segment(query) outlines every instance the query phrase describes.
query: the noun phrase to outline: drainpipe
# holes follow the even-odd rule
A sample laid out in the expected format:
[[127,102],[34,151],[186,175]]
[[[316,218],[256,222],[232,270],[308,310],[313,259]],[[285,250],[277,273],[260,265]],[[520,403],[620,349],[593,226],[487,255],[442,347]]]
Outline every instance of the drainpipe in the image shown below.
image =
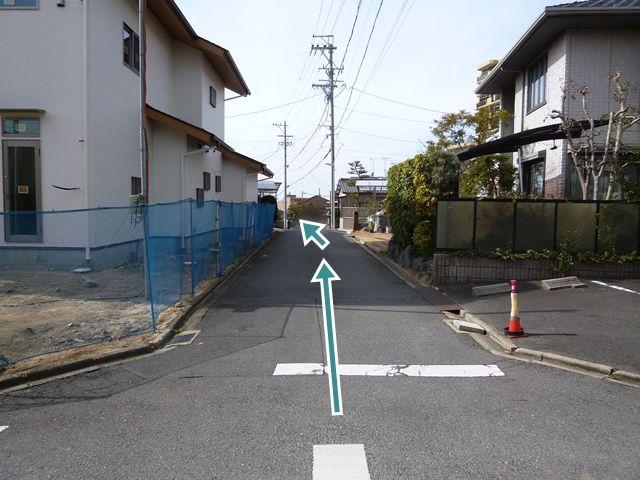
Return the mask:
[[[88,70],[89,63],[88,44],[88,8],[89,0],[83,1],[82,22],[82,86],[83,110],[82,114],[83,118],[83,152],[85,168],[85,193],[86,209],[92,208],[91,199],[91,194],[92,190],[89,151],[88,142],[89,144],[89,134],[88,121],[89,117]],[[86,233],[85,262],[91,261],[91,236],[90,215],[87,214],[85,225],[86,225]]]
[[[204,147],[199,149],[181,154],[180,159],[180,196],[179,201],[182,202],[185,198],[185,188],[184,184],[185,182],[185,178],[184,165],[186,157],[198,154],[207,153],[215,149],[211,147]],[[185,247],[185,225],[184,210],[184,206],[181,206],[180,214],[181,218],[181,246],[183,250]]]
[[523,192],[523,183],[522,166],[522,162],[523,154],[522,147],[518,147],[517,153],[518,155],[517,161],[518,165],[518,178],[519,188],[520,192]]
[[139,56],[139,146],[140,164],[141,186],[143,202],[147,203],[149,198],[148,191],[148,171],[145,132],[145,117],[146,95],[146,38],[145,15],[146,0],[139,0],[138,7]]

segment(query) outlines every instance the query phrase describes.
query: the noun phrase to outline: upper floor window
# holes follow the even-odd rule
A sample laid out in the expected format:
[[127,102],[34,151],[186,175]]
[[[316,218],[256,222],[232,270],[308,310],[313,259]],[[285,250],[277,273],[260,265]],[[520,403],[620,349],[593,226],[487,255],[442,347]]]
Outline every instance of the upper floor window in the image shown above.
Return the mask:
[[136,72],[139,73],[140,63],[140,45],[139,36],[129,27],[125,24],[123,24],[123,63]]
[[532,64],[527,70],[527,102],[528,112],[540,106],[546,102],[547,57],[545,55]]
[[216,89],[212,86],[210,86],[210,105],[215,108],[217,105],[217,93]]

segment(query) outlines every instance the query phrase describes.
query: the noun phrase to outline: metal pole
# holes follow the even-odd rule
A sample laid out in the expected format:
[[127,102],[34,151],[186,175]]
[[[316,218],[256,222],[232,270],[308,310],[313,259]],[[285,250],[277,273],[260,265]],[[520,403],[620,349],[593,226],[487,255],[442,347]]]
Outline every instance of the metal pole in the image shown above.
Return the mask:
[[287,182],[287,124],[285,120],[284,125],[284,185],[284,211],[283,226],[286,232],[288,228],[287,205],[287,191],[288,187]]
[[287,139],[293,135],[287,135],[287,125],[286,121],[281,124],[272,124],[278,127],[283,131],[283,135],[277,135],[283,138],[283,142],[279,143],[284,146],[284,211],[283,226],[286,231],[288,226],[287,215],[287,187],[288,189],[287,180],[287,148],[290,144]]
[[335,154],[334,122],[334,85],[333,44],[329,50],[329,62],[330,60],[329,76],[331,111],[331,124],[330,128],[331,140],[331,191],[330,195],[331,207],[330,228],[335,231]]

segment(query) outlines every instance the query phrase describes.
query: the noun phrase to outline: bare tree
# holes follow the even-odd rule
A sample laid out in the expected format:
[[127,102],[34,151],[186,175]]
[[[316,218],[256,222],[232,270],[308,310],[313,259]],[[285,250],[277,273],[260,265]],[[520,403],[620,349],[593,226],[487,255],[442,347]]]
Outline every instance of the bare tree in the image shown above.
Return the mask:
[[[553,110],[549,117],[561,120],[561,127],[566,136],[570,155],[580,183],[583,200],[587,199],[590,186],[592,189],[592,199],[597,200],[600,195],[600,185],[603,175],[608,175],[609,183],[605,197],[608,200],[612,198],[616,188],[621,182],[624,170],[630,162],[621,160],[624,133],[640,121],[640,117],[636,111],[627,104],[629,94],[632,90],[631,83],[621,81],[621,72],[610,73],[609,78],[613,83],[612,99],[617,103],[617,110],[609,112],[596,120],[589,110],[587,99],[589,89],[586,85],[575,87],[570,83],[563,89],[562,100],[562,110]],[[584,118],[581,122],[569,116],[569,100],[575,100],[575,93],[579,94]],[[602,126],[606,129],[604,141],[597,142]]]

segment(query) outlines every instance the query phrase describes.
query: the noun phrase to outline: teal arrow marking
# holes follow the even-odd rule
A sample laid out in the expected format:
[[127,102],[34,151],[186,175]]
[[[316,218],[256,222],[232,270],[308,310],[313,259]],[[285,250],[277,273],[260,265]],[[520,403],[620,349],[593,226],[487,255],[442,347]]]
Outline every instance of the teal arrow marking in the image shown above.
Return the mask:
[[302,235],[303,241],[304,246],[306,246],[312,241],[323,251],[330,243],[326,237],[319,232],[327,225],[321,223],[304,220],[300,220],[301,231]]
[[328,364],[328,371],[330,390],[330,396],[332,411],[332,415],[342,415],[342,402],[339,372],[338,354],[335,327],[335,319],[333,301],[332,282],[341,279],[339,277],[325,259],[323,259],[317,269],[311,281],[320,283],[323,309],[324,332],[326,356]]

